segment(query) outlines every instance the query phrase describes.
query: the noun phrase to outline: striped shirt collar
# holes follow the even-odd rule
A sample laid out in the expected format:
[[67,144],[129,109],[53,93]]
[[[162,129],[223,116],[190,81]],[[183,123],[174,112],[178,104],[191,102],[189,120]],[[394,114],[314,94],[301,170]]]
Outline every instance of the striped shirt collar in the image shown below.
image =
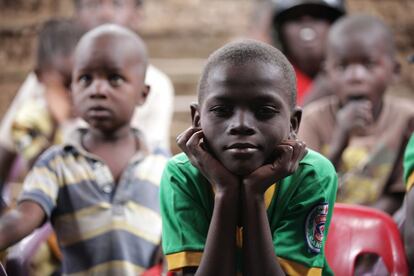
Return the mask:
[[[82,138],[88,130],[88,128],[77,128],[70,132],[70,133],[65,139],[63,143],[63,149],[66,151],[73,151],[74,153],[78,153],[95,160],[101,160],[101,158],[91,153],[85,149],[82,143]],[[132,158],[130,162],[133,163],[140,161],[150,154],[150,149],[143,133],[139,130],[135,128],[131,128],[136,138],[137,144],[139,144],[139,149]]]

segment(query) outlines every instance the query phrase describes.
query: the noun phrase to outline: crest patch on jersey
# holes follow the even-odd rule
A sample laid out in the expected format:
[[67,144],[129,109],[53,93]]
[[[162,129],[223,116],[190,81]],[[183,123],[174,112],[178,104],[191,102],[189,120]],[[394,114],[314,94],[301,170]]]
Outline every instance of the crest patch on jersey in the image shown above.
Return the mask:
[[328,212],[328,203],[322,203],[317,205],[311,210],[307,216],[305,226],[305,232],[307,245],[310,251],[314,253],[319,253],[321,250],[323,242],[325,226]]

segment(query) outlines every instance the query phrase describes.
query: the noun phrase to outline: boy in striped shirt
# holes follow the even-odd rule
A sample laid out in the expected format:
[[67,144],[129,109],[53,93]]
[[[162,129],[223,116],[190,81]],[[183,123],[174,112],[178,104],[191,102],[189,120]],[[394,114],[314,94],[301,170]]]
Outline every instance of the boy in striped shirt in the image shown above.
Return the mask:
[[50,218],[55,230],[63,256],[63,273],[81,275],[97,274],[102,275],[136,275],[155,264],[161,235],[161,219],[159,214],[158,199],[159,182],[166,158],[161,150],[149,151],[140,132],[130,127],[130,121],[136,105],[143,104],[150,88],[144,82],[147,64],[147,53],[143,41],[133,32],[115,25],[104,25],[86,33],[76,47],[72,86],[73,101],[78,113],[88,124],[88,128],[76,130],[68,141],[62,145],[50,148],[38,159],[25,181],[23,191],[16,209],[5,213],[0,220],[0,248],[4,249],[22,239]]

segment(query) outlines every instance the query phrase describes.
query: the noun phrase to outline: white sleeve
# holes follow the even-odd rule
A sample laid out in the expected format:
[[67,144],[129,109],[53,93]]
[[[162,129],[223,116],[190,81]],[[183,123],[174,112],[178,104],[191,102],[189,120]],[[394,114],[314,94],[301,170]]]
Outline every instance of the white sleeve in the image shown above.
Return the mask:
[[12,140],[11,133],[11,127],[13,122],[16,115],[17,109],[19,111],[21,104],[29,99],[34,99],[39,96],[43,96],[44,92],[44,88],[42,84],[38,82],[36,75],[32,71],[28,76],[22,85],[17,92],[5,114],[2,119],[0,126],[0,145],[11,151],[15,151],[14,144]]
[[169,151],[170,149],[170,130],[173,113],[174,90],[172,82],[167,75],[152,65],[149,65],[147,71],[145,83],[150,86],[150,92],[146,101],[142,106],[136,108],[136,110],[131,122],[132,126],[141,130],[145,136],[150,146],[161,147]]

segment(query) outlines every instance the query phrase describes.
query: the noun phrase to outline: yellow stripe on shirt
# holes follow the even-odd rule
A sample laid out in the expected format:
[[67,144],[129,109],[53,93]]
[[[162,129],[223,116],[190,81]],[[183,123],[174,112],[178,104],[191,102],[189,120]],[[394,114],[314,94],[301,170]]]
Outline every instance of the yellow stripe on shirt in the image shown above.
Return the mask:
[[409,177],[408,176],[406,186],[407,188],[407,193],[414,185],[414,170]]
[[[159,185],[161,181],[162,172],[167,161],[167,160],[164,156],[160,155],[154,155],[147,158],[140,164],[139,165],[139,169],[136,170],[135,176],[141,180],[143,180],[147,181],[156,186],[160,186]],[[154,164],[158,164],[155,167]]]
[[[166,255],[168,266],[168,270],[172,271],[181,269],[185,267],[197,267],[200,265],[203,252],[189,251],[185,251]],[[282,268],[287,275],[296,275],[301,276],[305,275],[312,276],[318,276],[322,275],[322,268],[314,267],[310,267],[310,268],[296,262],[282,258],[278,257],[277,258]]]
[[266,190],[264,197],[265,198],[265,202],[266,210],[270,205],[271,203],[273,198],[275,197],[276,187],[277,183],[273,184]]
[[186,251],[184,252],[175,253],[171,254],[167,254],[166,257],[168,266],[168,270],[172,271],[181,269],[185,267],[198,267],[201,261],[202,256],[203,252],[190,251]]
[[318,276],[322,275],[322,268],[316,267],[307,267],[303,265],[293,261],[278,257],[277,258],[283,270],[287,275],[298,276],[305,276],[303,275],[312,276]]
[[101,264],[97,265],[87,270],[75,273],[67,274],[66,275],[74,276],[93,275],[131,275],[135,276],[140,274],[145,271],[145,268],[136,265],[126,261],[111,261]]
[[[77,212],[58,217],[56,218],[55,223],[56,227],[59,231],[59,235],[60,243],[65,246],[81,241],[87,240],[109,232],[109,231],[122,230],[132,233],[154,244],[158,244],[160,240],[161,228],[161,218],[159,214],[155,214],[152,210],[144,207],[140,208],[138,212],[135,213],[127,207],[118,205],[116,206],[103,202],[92,207],[83,209]],[[117,208],[120,214],[113,216],[113,208]],[[151,218],[151,221],[144,222],[142,218]],[[149,228],[148,226],[160,225],[157,227]],[[132,205],[128,203],[126,205]]]

